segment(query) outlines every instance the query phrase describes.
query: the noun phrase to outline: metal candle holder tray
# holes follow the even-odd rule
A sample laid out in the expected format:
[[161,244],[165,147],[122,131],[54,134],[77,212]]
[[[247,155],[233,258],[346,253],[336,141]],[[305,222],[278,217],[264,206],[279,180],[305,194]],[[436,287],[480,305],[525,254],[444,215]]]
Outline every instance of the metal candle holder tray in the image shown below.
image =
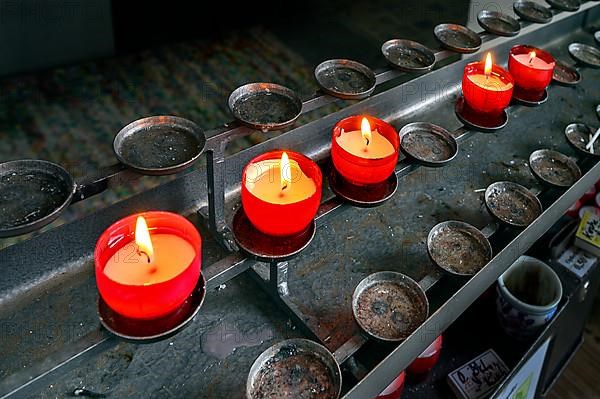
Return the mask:
[[[554,12],[552,22],[543,25],[521,21],[521,33],[511,38],[482,33],[482,48],[479,52],[378,93],[335,112],[231,156],[224,155],[228,143],[255,131],[236,122],[224,128],[208,131],[198,139],[206,155],[206,171],[194,170],[174,180],[73,223],[66,224],[0,251],[3,278],[0,282],[0,315],[13,335],[23,335],[24,344],[13,346],[3,342],[1,349],[5,354],[7,374],[0,384],[0,396],[21,397],[62,381],[62,377],[109,352],[120,351],[119,340],[98,326],[94,300],[97,296],[90,271],[95,240],[109,224],[129,214],[146,209],[171,210],[192,218],[205,233],[203,272],[206,282],[207,301],[190,327],[172,339],[192,356],[208,356],[197,352],[198,341],[187,342],[180,336],[204,331],[217,319],[225,319],[230,312],[216,306],[232,306],[220,299],[230,290],[244,297],[247,304],[237,304],[242,322],[250,323],[254,318],[277,324],[275,336],[279,341],[299,334],[325,345],[343,368],[369,355],[360,351],[370,341],[353,320],[350,301],[354,288],[363,277],[375,271],[399,271],[413,278],[434,300],[428,319],[403,342],[393,347],[378,347],[378,365],[356,384],[344,386],[345,398],[374,397],[470,305],[514,260],[542,235],[566,209],[600,178],[600,166],[570,146],[562,129],[572,122],[593,123],[595,106],[588,112],[593,118],[578,122],[568,113],[598,99],[587,98],[583,105],[572,87],[549,87],[549,101],[538,109],[511,105],[507,128],[492,134],[480,134],[461,125],[453,111],[465,63],[482,58],[483,51],[494,51],[497,61],[513,44],[526,43],[543,47],[545,43],[552,43],[552,52],[565,63],[569,59],[568,46],[571,42],[593,43],[593,36],[580,30],[587,22],[600,19],[600,6],[586,1],[577,12]],[[398,191],[385,205],[362,212],[348,212],[353,207],[326,190],[316,218],[317,234],[308,249],[289,261],[259,262],[239,252],[230,227],[238,203],[241,171],[251,158],[270,149],[289,148],[301,152],[327,168],[332,126],[342,118],[364,112],[393,123],[398,131],[409,122],[426,121],[446,128],[459,147],[458,157],[439,169],[427,168],[406,157],[397,166]],[[505,176],[497,176],[499,167],[479,173],[489,160],[512,158],[516,152],[526,160],[534,150],[549,148],[579,159],[583,176],[567,190],[536,190],[544,205],[544,213],[522,231],[500,226],[485,212],[483,191],[491,182],[518,178],[518,168],[509,165]],[[440,221],[462,218],[480,229],[495,247],[494,258],[471,279],[445,275],[427,259],[426,234]],[[223,395],[245,391],[239,384],[260,352],[275,342],[270,341],[251,350],[234,352],[229,368],[193,375]],[[119,180],[135,178],[144,170],[122,163],[78,186],[73,201],[85,199]],[[35,351],[41,344],[21,332],[37,319],[49,318],[62,335],[50,341],[54,350]],[[37,295],[52,301],[77,296],[74,306],[82,306],[82,313],[51,310],[42,316],[30,302]],[[338,100],[326,94],[302,102],[300,113],[307,113]],[[405,73],[393,68],[375,74],[376,87],[400,77]],[[600,84],[600,71],[581,67],[582,84]],[[244,274],[251,276],[268,295],[249,293]],[[85,317],[94,327],[81,330],[66,327]],[[434,52],[437,63],[456,55],[447,49]],[[278,324],[263,315],[276,304],[284,312],[269,316],[284,322]],[[527,175],[530,181],[518,181],[528,188],[538,188],[534,175]],[[549,120],[550,110],[555,110],[564,126]],[[434,197],[438,196],[458,201],[454,208]],[[23,371],[18,370],[22,356],[32,363]],[[152,352],[156,347],[149,345],[137,350]],[[12,315],[13,309],[32,309]],[[288,317],[299,333],[285,323]],[[475,172],[467,178],[464,168]]]

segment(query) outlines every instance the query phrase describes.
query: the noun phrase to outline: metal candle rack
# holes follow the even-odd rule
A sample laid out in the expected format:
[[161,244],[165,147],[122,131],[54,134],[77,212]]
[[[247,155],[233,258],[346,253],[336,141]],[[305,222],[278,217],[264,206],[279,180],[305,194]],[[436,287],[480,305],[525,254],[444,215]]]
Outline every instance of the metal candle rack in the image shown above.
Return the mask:
[[[206,290],[217,287],[249,269],[253,277],[281,308],[289,314],[296,325],[308,336],[327,346],[329,339],[325,332],[305,322],[307,318],[290,299],[287,274],[288,266],[287,260],[253,252],[251,259],[241,254],[235,238],[226,218],[226,177],[225,152],[228,142],[248,135],[255,130],[236,121],[227,127],[200,134],[197,128],[188,126],[193,131],[201,150],[190,161],[164,172],[172,173],[181,170],[197,159],[202,152],[206,153],[208,199],[207,206],[197,210],[217,241],[225,248],[233,253],[221,260],[205,267],[203,272],[206,279]],[[116,339],[100,330],[88,334],[73,345],[51,356],[46,364],[55,364],[51,369],[44,369],[39,366],[33,366],[33,378],[26,377],[13,379],[9,385],[1,384],[3,397],[32,392],[51,378],[74,367],[93,353],[107,349],[117,343]],[[74,185],[73,203],[99,193],[116,181],[133,179],[141,174],[164,174],[160,170],[150,171],[137,167],[122,156],[121,137],[138,128],[137,121],[124,128],[115,141],[115,150],[121,163],[102,170],[97,174],[84,179],[85,183]],[[367,336],[360,334],[352,337],[332,352],[339,364],[344,363],[367,342]],[[330,197],[321,204],[315,221],[318,225],[344,207],[344,201],[338,197]],[[330,95],[320,95],[301,103],[298,115],[310,112],[338,100]],[[419,163],[407,158],[398,163],[394,174],[398,179],[419,168]],[[375,74],[375,87],[403,75],[399,70],[391,69]],[[438,282],[443,274],[439,271],[426,276],[417,283],[426,291]],[[474,133],[465,126],[450,133],[458,144]],[[492,223],[481,230],[487,239],[498,230],[500,224]],[[442,50],[433,54],[435,61],[441,61],[455,54],[451,51]],[[484,44],[495,36],[485,33],[478,36]],[[414,70],[428,70],[433,66],[420,63]],[[579,47],[570,53],[576,59],[581,52]],[[589,63],[589,53],[585,52],[585,59],[578,61]],[[443,38],[443,27],[436,30]],[[333,64],[348,67],[347,62]],[[392,52],[388,43],[384,51]],[[398,60],[389,59],[392,64],[397,65]],[[418,43],[410,42],[411,47],[417,47]],[[331,65],[319,65],[319,70]],[[330,94],[336,91],[323,89]],[[486,14],[487,24],[491,16]],[[363,66],[352,65],[362,70]],[[361,87],[360,97],[364,92]]]

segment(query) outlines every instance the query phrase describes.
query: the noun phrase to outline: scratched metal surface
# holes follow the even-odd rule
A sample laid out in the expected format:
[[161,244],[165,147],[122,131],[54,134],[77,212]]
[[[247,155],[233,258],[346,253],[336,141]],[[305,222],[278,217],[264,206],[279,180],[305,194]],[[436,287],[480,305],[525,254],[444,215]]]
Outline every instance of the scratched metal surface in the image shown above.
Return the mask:
[[[357,331],[350,310],[350,300],[354,286],[367,274],[381,270],[397,270],[419,279],[429,273],[433,267],[427,256],[424,242],[429,229],[438,222],[450,219],[464,220],[478,227],[486,225],[491,219],[482,205],[482,194],[473,191],[501,179],[514,180],[529,187],[536,182],[522,163],[537,148],[551,148],[569,155],[576,155],[563,137],[563,127],[574,120],[598,126],[594,111],[598,98],[600,70],[582,69],[584,81],[575,88],[551,86],[549,102],[539,108],[514,107],[510,111],[510,123],[505,129],[493,134],[478,133],[461,145],[457,159],[442,169],[420,169],[401,180],[397,194],[384,206],[372,210],[349,209],[318,230],[315,240],[305,253],[291,262],[289,275],[291,298],[309,317],[308,323],[318,329],[330,348],[335,349]],[[247,373],[254,358],[268,346],[286,337],[300,336],[289,323],[287,316],[277,310],[247,276],[239,276],[220,291],[210,291],[199,315],[192,325],[172,339],[150,345],[140,346],[124,343],[90,361],[35,396],[44,398],[63,397],[79,386],[120,398],[154,397],[241,398]],[[97,295],[90,263],[81,274],[57,287],[44,287],[44,292],[34,300],[20,302],[20,308],[0,315],[1,337],[0,344],[0,379],[43,359],[47,354],[97,328],[95,305]],[[412,121],[424,120],[440,124],[451,131],[459,126],[453,111],[453,99],[449,98],[406,119],[393,121],[398,128]],[[594,40],[589,33],[575,32],[547,49],[567,62],[566,44],[575,41],[590,43]],[[218,259],[224,255],[205,233],[205,264]],[[442,292],[438,302],[447,299],[453,292]],[[227,356],[228,348],[241,346]]]

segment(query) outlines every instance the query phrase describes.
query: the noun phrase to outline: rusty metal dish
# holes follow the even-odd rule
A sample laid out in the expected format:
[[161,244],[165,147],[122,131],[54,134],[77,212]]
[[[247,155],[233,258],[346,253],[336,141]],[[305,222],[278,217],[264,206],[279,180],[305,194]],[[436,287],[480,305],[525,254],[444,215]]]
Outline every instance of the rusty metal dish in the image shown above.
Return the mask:
[[581,176],[581,170],[573,159],[559,152],[547,149],[542,149],[533,152],[529,158],[529,165],[535,176],[545,183],[554,186],[564,188],[569,187],[575,183]]
[[206,141],[205,135],[198,125],[186,119],[173,116],[154,116],[137,120],[124,127],[116,136],[113,143],[113,149],[118,160],[129,168],[139,173],[149,175],[165,175],[180,172],[193,164],[200,156],[204,149]]
[[527,0],[519,0],[513,3],[513,9],[518,16],[523,19],[531,22],[540,23],[547,23],[551,21],[553,17],[552,11],[548,8],[541,5],[535,2]]
[[246,389],[246,399],[276,398],[281,399],[336,399],[340,396],[342,386],[341,371],[332,354],[324,347],[312,341],[305,339],[288,339],[272,346],[263,352],[255,361],[251,367],[247,380]]
[[359,325],[365,332],[373,337],[382,341],[395,342],[405,339],[427,319],[429,310],[428,300],[422,288],[412,279],[404,274],[388,271],[374,273],[368,276],[360,282],[353,293],[352,306],[354,317]]
[[0,237],[16,236],[34,231],[54,221],[72,201],[76,186],[72,176],[61,166],[48,161],[38,160],[17,160],[0,163]]
[[552,7],[558,10],[565,11],[569,11],[571,12],[576,11],[580,8],[581,4],[580,0],[546,0],[547,3]]
[[587,155],[595,156],[596,157],[600,156],[600,140],[596,140],[593,146],[593,152],[589,151],[586,147],[594,133],[590,127],[584,124],[580,123],[573,123],[568,125],[565,129],[565,135],[569,143],[578,150],[583,153]]
[[485,191],[485,204],[490,213],[502,222],[514,227],[526,227],[542,214],[542,206],[538,199],[530,190],[516,183],[507,181],[502,181],[491,184]]
[[233,91],[230,96],[228,102],[230,110],[234,117],[243,124],[252,128],[264,131],[282,129],[294,123],[301,113],[302,107],[302,101],[296,93],[287,87],[272,83],[251,83],[240,87]]
[[516,36],[520,31],[520,23],[514,18],[506,14],[500,12],[484,10],[478,14],[477,19],[480,26],[488,32],[496,35],[509,37],[512,36]]
[[400,148],[405,155],[426,166],[435,167],[440,167],[450,162],[458,154],[458,145],[454,137],[445,129],[435,124],[424,122],[417,122],[405,125],[399,132],[400,140]]
[[316,67],[314,74],[317,82],[324,92],[338,98],[355,100],[367,98],[375,89],[376,79],[374,72],[366,66],[358,62],[346,59],[335,59],[322,62]]
[[600,50],[597,48],[586,44],[578,43],[571,43],[568,47],[568,51],[572,58],[584,65],[595,68],[600,68]]
[[581,81],[581,76],[579,72],[573,67],[571,67],[557,61],[554,68],[553,75],[553,80],[557,83],[566,86],[573,86],[577,84]]
[[382,53],[389,63],[400,70],[408,72],[425,72],[431,70],[436,62],[435,55],[429,48],[415,41],[400,39],[393,39],[385,42],[382,46]]
[[485,266],[492,259],[492,249],[488,240],[480,230],[467,223],[459,221],[447,221],[438,224],[432,228],[427,239],[427,247],[429,255],[433,262],[447,273],[458,276],[471,276],[475,274]]
[[434,29],[434,34],[436,38],[442,45],[444,47],[450,50],[461,53],[472,53],[478,51],[482,43],[481,37],[477,33],[462,25],[446,23],[448,24],[439,24]]

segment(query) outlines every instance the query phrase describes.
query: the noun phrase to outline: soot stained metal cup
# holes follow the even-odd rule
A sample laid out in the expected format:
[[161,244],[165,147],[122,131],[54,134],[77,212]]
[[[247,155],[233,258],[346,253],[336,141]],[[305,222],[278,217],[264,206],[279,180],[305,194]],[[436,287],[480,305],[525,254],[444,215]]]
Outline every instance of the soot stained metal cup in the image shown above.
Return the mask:
[[542,207],[540,202],[536,196],[528,189],[517,183],[506,181],[492,183],[485,191],[485,204],[490,213],[500,221],[508,225],[521,228],[527,226],[535,220],[542,212]]
[[428,318],[429,304],[425,293],[418,283],[404,274],[389,271],[385,271],[369,275],[359,283],[353,294],[352,301],[352,308],[355,319],[359,325],[367,334],[381,341],[397,342],[405,339]]
[[272,398],[291,399],[311,398],[337,399],[341,392],[342,382],[340,368],[332,354],[324,347],[312,341],[305,339],[288,339],[272,346],[263,352],[254,362],[249,373],[246,386],[246,399]]

